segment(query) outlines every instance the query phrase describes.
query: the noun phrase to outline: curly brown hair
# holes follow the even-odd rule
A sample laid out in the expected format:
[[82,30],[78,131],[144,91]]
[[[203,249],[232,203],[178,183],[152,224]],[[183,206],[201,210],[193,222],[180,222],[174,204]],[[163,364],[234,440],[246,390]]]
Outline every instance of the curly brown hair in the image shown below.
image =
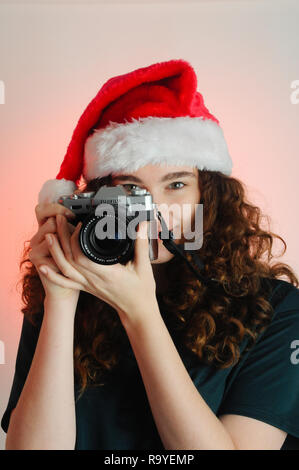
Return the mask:
[[[163,294],[157,294],[157,300],[164,319],[174,332],[180,335],[180,340],[188,350],[197,356],[200,361],[211,364],[219,368],[229,367],[237,363],[240,357],[240,344],[247,335],[250,347],[271,320],[274,309],[267,299],[269,294],[269,283],[262,282],[266,278],[277,279],[281,276],[286,276],[290,283],[298,287],[298,278],[288,264],[278,263],[271,265],[274,238],[280,239],[284,246],[283,255],[286,250],[286,243],[282,238],[269,230],[269,216],[267,230],[260,227],[263,216],[260,209],[247,200],[244,183],[235,178],[227,176],[218,171],[198,171],[198,179],[203,207],[203,243],[198,253],[204,264],[203,276],[216,279],[220,282],[220,289],[204,284],[194,276],[183,260],[175,256],[166,265],[166,275],[169,280],[169,286]],[[129,347],[129,340],[117,313],[111,306],[88,293],[81,291],[78,302],[75,319],[74,348],[74,368],[76,380],[80,386],[80,397],[88,385],[100,385],[105,381],[105,376],[118,364],[125,347]],[[25,271],[20,281],[22,285],[22,299],[25,305],[21,310],[27,319],[33,323],[35,315],[43,313],[44,289],[34,265],[29,260],[29,241],[25,241],[20,270],[25,263]],[[95,191],[104,184],[112,185],[111,175],[84,182],[79,191]]]

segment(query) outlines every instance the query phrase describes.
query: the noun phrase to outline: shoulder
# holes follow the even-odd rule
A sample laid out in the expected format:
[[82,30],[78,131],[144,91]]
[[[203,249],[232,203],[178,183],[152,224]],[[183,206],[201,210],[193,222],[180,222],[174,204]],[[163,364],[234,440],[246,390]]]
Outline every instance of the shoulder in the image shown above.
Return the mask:
[[279,279],[267,279],[271,285],[271,291],[269,300],[274,308],[276,313],[283,311],[294,310],[299,310],[299,289],[295,286],[289,282]]
[[263,342],[271,337],[271,345],[283,342],[288,343],[299,330],[299,289],[289,282],[278,279],[267,279],[265,280],[271,284],[271,290],[267,300],[272,304],[273,314],[269,324],[260,336],[258,340]]
[[283,280],[277,279],[272,279],[270,280],[272,288],[269,298],[269,300],[273,308],[274,312],[272,320],[274,322],[281,320],[285,317],[293,318],[297,323],[299,320],[299,289],[295,286],[289,282]]

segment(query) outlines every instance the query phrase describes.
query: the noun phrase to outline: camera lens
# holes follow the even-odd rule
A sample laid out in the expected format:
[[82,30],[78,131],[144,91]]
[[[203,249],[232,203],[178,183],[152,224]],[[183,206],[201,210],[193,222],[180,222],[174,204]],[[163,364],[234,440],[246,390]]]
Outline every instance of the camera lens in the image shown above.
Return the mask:
[[[82,250],[87,257],[98,264],[109,264],[124,263],[131,259],[134,251],[134,240],[127,237],[126,231],[127,223],[130,221],[127,218],[123,228],[119,225],[117,216],[113,218],[113,226],[114,228],[113,235],[104,237],[101,234],[101,237],[97,236],[97,232],[101,232],[101,230],[97,230],[97,224],[105,217],[93,215],[84,221],[80,231],[79,241]],[[104,216],[109,218],[109,215]]]
[[103,255],[112,256],[118,253],[126,245],[127,241],[124,234],[117,228],[115,233],[114,238],[98,238],[96,234],[96,229],[91,231],[89,241],[93,249]]

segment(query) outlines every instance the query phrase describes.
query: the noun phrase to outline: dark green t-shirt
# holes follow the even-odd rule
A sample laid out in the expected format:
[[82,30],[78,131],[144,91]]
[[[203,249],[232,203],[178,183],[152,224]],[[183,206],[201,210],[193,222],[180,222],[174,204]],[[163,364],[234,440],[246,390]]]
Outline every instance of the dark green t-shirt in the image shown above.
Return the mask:
[[[240,349],[241,355],[237,364],[227,369],[221,369],[201,363],[199,358],[177,341],[175,335],[168,329],[185,366],[196,387],[208,405],[218,417],[226,413],[247,416],[264,422],[286,431],[288,435],[282,449],[299,449],[299,290],[288,282],[280,280],[270,280],[273,288],[270,300],[274,308],[274,314],[271,322],[258,338],[256,343],[245,353],[247,341],[242,343]],[[151,450],[163,448],[152,414],[136,359],[130,346],[119,363],[109,376],[109,380],[102,386],[88,388],[83,395],[76,403],[76,416],[77,428],[76,449],[135,450],[147,449]],[[30,368],[38,337],[40,327],[35,327],[24,318],[17,355],[14,379],[7,407],[1,422],[2,429],[7,432],[11,412],[17,403]],[[77,398],[77,388],[75,384],[75,394]]]

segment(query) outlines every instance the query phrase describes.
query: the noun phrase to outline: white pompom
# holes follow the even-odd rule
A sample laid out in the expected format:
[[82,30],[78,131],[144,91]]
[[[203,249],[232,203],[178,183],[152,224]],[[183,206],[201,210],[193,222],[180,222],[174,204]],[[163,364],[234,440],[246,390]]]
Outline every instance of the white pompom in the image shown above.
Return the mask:
[[74,191],[78,189],[75,183],[72,181],[64,179],[52,179],[46,181],[43,185],[38,195],[38,204],[58,202],[58,199],[63,195],[71,195]]

